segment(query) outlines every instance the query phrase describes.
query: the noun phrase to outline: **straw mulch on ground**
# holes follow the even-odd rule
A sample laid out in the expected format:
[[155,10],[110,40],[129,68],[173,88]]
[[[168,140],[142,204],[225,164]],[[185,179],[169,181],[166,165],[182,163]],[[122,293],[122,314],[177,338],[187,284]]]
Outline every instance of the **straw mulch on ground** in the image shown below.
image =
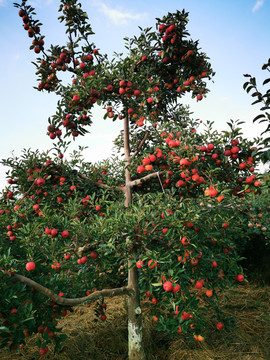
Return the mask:
[[[270,286],[259,287],[255,285],[245,285],[239,287],[236,294],[227,294],[230,300],[229,304],[224,301],[222,308],[228,315],[236,319],[236,327],[233,333],[219,332],[209,323],[209,327],[206,332],[207,338],[203,343],[197,342],[191,343],[185,341],[183,336],[179,334],[173,339],[169,339],[165,334],[155,332],[155,324],[150,317],[144,316],[144,339],[148,360],[270,360]],[[70,313],[60,321],[60,325],[69,337],[64,344],[61,353],[53,354],[53,347],[42,359],[48,360],[126,360],[128,347],[127,340],[127,309],[125,296],[107,300],[108,308],[106,312],[107,320],[95,322],[95,318],[92,305],[76,307],[74,313]],[[6,349],[0,351],[0,360],[33,360],[38,359],[32,356],[36,350],[36,335],[29,339],[24,348],[17,353],[11,353]]]

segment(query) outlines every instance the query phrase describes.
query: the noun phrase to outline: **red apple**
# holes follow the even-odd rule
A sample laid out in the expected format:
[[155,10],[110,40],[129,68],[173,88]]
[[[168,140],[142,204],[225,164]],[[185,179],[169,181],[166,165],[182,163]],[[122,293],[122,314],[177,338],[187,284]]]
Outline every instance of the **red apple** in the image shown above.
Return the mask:
[[137,172],[139,173],[143,173],[145,170],[144,166],[141,165],[137,167]]
[[146,165],[145,168],[146,171],[152,171],[153,170],[153,166],[151,165]]
[[152,269],[157,266],[157,264],[155,261],[154,263],[152,259],[148,261],[148,266],[151,270]]
[[28,262],[26,265],[26,270],[29,271],[33,271],[34,270],[36,266],[34,262]]
[[164,290],[168,292],[173,290],[173,285],[170,281],[166,281],[163,285]]
[[80,259],[79,259],[81,264],[84,264],[88,262],[88,258],[89,257],[85,256],[83,257]]
[[48,351],[48,347],[47,346],[44,348],[39,350],[39,355],[43,355],[47,353]]
[[235,146],[232,148],[231,149],[232,154],[235,154],[239,152],[239,147]]
[[69,232],[65,230],[61,233],[61,234],[63,238],[67,238],[69,236]]
[[218,330],[222,330],[224,328],[224,324],[220,322],[218,322],[216,326],[216,327]]
[[176,286],[173,286],[173,293],[177,293],[180,289],[181,288],[179,284],[176,284]]
[[74,95],[72,99],[72,101],[76,101],[76,102],[80,100],[80,99],[79,95]]
[[123,80],[122,79],[119,83],[120,88],[121,87],[125,87],[126,86],[126,82]]
[[149,165],[151,161],[149,157],[145,158],[144,157],[142,161],[143,165]]
[[51,236],[54,237],[56,236],[58,232],[57,229],[52,229],[51,232]]
[[240,282],[243,282],[244,280],[244,276],[242,274],[238,274],[236,277],[236,280]]
[[149,155],[149,158],[151,162],[155,162],[156,160],[156,156],[154,155]]
[[19,12],[19,16],[22,17],[25,15],[25,12],[22,8]]
[[145,294],[146,297],[149,298],[151,297],[151,295],[150,291],[147,291]]
[[201,289],[203,286],[203,284],[201,280],[199,280],[194,284],[196,285],[194,285],[196,289]]

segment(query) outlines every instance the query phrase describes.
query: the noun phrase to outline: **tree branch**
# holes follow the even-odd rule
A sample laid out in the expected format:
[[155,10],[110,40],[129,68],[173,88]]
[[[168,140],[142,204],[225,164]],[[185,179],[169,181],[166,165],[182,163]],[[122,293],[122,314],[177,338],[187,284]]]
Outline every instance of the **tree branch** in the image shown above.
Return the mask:
[[139,145],[138,146],[137,150],[136,150],[130,158],[131,159],[136,156],[142,147],[146,140],[149,134],[149,131],[146,131],[144,136]]
[[[111,186],[101,183],[97,182],[94,182],[94,184],[102,188],[110,190],[116,190],[124,192],[124,187],[116,186],[111,187]],[[85,175],[82,174],[76,170],[73,171],[76,171],[79,177],[83,179],[93,181],[90,178]]]
[[24,276],[17,274],[13,274],[12,278],[25,284],[31,287],[40,292],[55,302],[60,305],[68,306],[72,306],[79,305],[90,300],[91,302],[103,297],[112,297],[122,295],[127,295],[133,291],[127,287],[116,288],[110,289],[105,289],[98,291],[96,291],[89,295],[84,297],[74,299],[72,298],[68,298],[60,297],[52,292],[51,290]]
[[164,171],[162,172],[158,172],[152,173],[143,177],[142,178],[131,181],[130,181],[128,185],[132,187],[136,185],[138,185],[142,183],[143,182],[155,177],[158,177],[159,174],[165,173]]

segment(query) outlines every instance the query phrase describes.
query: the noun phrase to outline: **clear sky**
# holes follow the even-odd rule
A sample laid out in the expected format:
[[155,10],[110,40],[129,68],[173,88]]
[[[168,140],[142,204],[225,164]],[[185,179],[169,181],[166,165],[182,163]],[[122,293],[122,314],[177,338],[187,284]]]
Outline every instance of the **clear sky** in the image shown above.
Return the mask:
[[[94,32],[93,40],[102,53],[125,52],[123,37],[128,36],[139,35],[138,25],[144,28],[155,25],[155,18],[183,9],[189,12],[189,23],[187,27],[193,39],[199,41],[201,49],[210,57],[210,61],[215,72],[214,83],[209,83],[210,92],[207,97],[200,102],[192,101],[188,95],[182,101],[190,105],[195,118],[214,121],[216,130],[226,129],[226,122],[231,119],[247,121],[244,127],[244,135],[249,138],[259,135],[263,128],[253,124],[252,119],[259,113],[259,106],[251,106],[253,98],[243,90],[244,73],[254,74],[260,84],[268,75],[260,69],[270,56],[270,0],[168,0],[138,0],[134,1],[120,0],[79,0],[83,8],[87,13]],[[0,159],[9,157],[14,149],[15,155],[20,155],[23,148],[46,150],[52,147],[52,142],[46,134],[47,118],[55,113],[57,99],[54,95],[36,91],[33,87],[37,85],[34,65],[30,62],[35,60],[35,53],[29,50],[31,40],[22,26],[22,21],[18,14],[18,9],[14,8],[12,0],[0,0],[0,72],[1,76],[0,97]],[[113,123],[109,120],[103,121],[104,110],[96,109],[93,114],[94,122],[89,135],[77,138],[72,148],[77,148],[79,144],[90,147],[84,154],[87,161],[95,162],[109,157],[112,141],[121,128],[121,121]],[[41,31],[45,36],[45,49],[52,43],[63,45],[66,43],[64,26],[57,22],[59,0],[28,0],[28,3],[36,8],[37,16],[43,24]],[[0,165],[0,189],[6,186],[5,169]]]

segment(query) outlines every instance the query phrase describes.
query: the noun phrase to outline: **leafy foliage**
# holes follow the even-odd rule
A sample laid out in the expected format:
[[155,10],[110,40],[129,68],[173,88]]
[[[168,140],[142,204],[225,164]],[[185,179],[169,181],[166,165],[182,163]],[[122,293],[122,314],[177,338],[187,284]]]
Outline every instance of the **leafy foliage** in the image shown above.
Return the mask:
[[[258,115],[253,119],[253,123],[257,121],[260,123],[268,123],[267,127],[262,134],[270,132],[270,112],[269,114],[270,106],[270,88],[263,94],[259,90],[256,82],[256,78],[248,74],[243,75],[249,78],[249,81],[245,82],[243,86],[247,93],[253,91],[251,96],[257,99],[252,103],[252,105],[260,103],[263,105],[260,109],[262,113]],[[266,137],[264,140],[264,144],[265,150],[261,154],[263,163],[265,163],[270,160],[270,153],[269,144],[270,138]],[[270,58],[267,63],[262,66],[262,70],[270,71]],[[266,78],[263,82],[263,86],[270,82],[270,78]]]

